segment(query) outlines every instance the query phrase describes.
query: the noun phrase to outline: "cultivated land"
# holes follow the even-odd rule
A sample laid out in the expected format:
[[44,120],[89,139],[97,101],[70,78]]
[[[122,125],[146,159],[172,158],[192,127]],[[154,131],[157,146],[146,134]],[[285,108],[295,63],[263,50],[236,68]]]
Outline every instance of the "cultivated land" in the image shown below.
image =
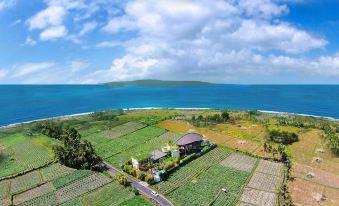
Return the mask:
[[[118,169],[133,156],[149,153],[188,132],[198,132],[217,144],[216,148],[182,166],[170,174],[167,180],[151,186],[155,190],[164,195],[175,205],[278,205],[281,201],[278,192],[286,180],[287,168],[281,162],[274,162],[273,158],[278,159],[277,154],[265,151],[264,144],[268,137],[270,129],[298,133],[299,141],[287,146],[292,162],[291,179],[288,184],[292,199],[296,205],[339,205],[339,158],[329,149],[324,132],[319,125],[328,124],[338,128],[338,123],[309,117],[296,117],[280,114],[253,113],[241,111],[230,111],[230,120],[226,122],[199,122],[199,126],[191,121],[193,116],[211,116],[222,112],[217,110],[132,110],[114,118],[99,119],[92,115],[59,119],[55,121],[78,130],[83,138],[91,142],[99,156],[110,165]],[[8,128],[0,128],[0,205],[126,205],[153,205],[153,203],[141,196],[136,196],[130,187],[124,187],[104,173],[68,168],[55,162],[52,147],[61,144],[58,140],[42,135],[31,134],[30,129],[35,123],[31,123]],[[314,126],[296,126],[300,121]]]

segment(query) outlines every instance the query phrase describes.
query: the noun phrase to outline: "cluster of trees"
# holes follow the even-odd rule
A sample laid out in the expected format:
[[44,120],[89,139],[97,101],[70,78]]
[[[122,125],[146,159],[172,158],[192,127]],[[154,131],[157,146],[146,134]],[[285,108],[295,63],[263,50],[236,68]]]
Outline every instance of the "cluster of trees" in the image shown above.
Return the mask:
[[116,120],[119,118],[117,117],[121,115],[125,112],[121,109],[117,110],[116,110],[101,112],[95,112],[89,115],[95,120],[98,121],[103,121]]
[[122,170],[127,173],[133,176],[142,181],[145,181],[150,184],[153,182],[153,176],[150,174],[146,174],[143,172],[134,168],[130,165],[127,163],[126,163],[122,166]]
[[213,123],[217,123],[226,122],[230,120],[230,116],[228,112],[226,110],[219,114],[209,115],[205,117],[201,115],[200,114],[197,118],[194,114],[192,117],[191,121],[193,125],[198,127],[210,125],[208,124]]
[[55,153],[56,157],[60,163],[66,166],[77,169],[101,170],[102,163],[102,159],[97,155],[92,145],[89,141],[81,139],[81,136],[75,128],[69,128],[71,129],[66,129],[62,139],[63,146],[55,146],[53,149]]
[[129,183],[126,175],[122,173],[117,173],[119,174],[116,174],[115,178],[119,183],[120,184],[124,186],[125,186],[125,187],[130,185],[130,183]]
[[323,129],[325,133],[325,137],[327,141],[330,148],[336,156],[339,156],[339,134],[338,136],[339,131],[339,127],[337,127],[335,128],[328,125],[326,127],[325,125]]
[[164,163],[163,167],[162,168],[163,170],[167,171],[174,167],[175,165],[179,164],[180,160],[180,157],[175,157],[177,158],[174,158]]
[[63,138],[64,130],[62,124],[52,121],[40,121],[42,122],[37,122],[32,128],[30,133],[32,134],[38,132],[45,135],[55,139],[61,140]]
[[81,136],[76,129],[72,128],[64,128],[62,124],[57,122],[51,121],[43,121],[35,124],[35,125],[32,129],[31,133],[35,133],[38,132],[52,138],[60,140],[63,144],[59,146],[55,146],[53,149],[55,156],[60,163],[66,166],[77,169],[81,169],[100,170],[101,168],[102,160],[96,153],[92,145],[89,141],[81,139]]
[[294,142],[298,141],[299,139],[298,135],[296,133],[283,131],[275,130],[273,130],[269,132],[269,140],[272,141],[276,143],[281,143],[286,145],[288,144],[292,144]]

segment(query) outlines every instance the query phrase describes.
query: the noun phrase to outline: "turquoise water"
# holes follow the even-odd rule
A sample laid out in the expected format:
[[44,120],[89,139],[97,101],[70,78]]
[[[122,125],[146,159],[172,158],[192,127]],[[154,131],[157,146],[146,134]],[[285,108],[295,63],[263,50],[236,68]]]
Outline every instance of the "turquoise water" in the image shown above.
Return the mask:
[[48,86],[34,85],[0,85],[0,125],[5,125],[38,119],[70,114],[80,113],[117,108],[134,108],[153,107],[176,108],[217,108],[240,109],[250,109],[297,113],[336,118],[339,118],[339,85],[335,86],[329,86],[309,85],[305,86],[285,85],[222,85],[164,88],[134,87],[119,88],[97,85],[52,85]]

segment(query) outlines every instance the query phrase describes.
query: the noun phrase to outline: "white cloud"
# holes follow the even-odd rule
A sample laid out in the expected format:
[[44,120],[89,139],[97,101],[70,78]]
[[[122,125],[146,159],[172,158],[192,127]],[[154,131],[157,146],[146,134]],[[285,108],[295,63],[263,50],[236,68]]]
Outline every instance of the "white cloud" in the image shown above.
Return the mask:
[[37,42],[29,36],[28,36],[25,41],[25,45],[28,45],[33,46],[37,44]]
[[82,36],[93,30],[97,28],[98,25],[97,22],[93,21],[89,22],[86,22],[83,26],[80,32],[79,33],[80,36]]
[[118,41],[104,41],[99,43],[98,44],[97,42],[96,47],[101,48],[111,48],[118,47],[126,45],[126,43]]
[[68,68],[69,67],[72,73],[75,73],[83,69],[85,69],[89,67],[89,64],[86,62],[78,60],[72,60],[74,61],[70,61],[68,64]]
[[15,26],[23,22],[22,21],[21,19],[18,19],[14,21],[9,25],[11,26]]
[[8,72],[8,71],[4,69],[0,69],[0,79],[5,78],[7,76]]
[[62,26],[49,27],[49,28],[44,30],[44,31],[40,33],[40,38],[42,41],[51,40],[59,38],[66,36],[67,32],[65,26],[61,25]]
[[0,0],[0,11],[2,11],[6,9],[10,8],[14,6],[16,2],[15,0]]
[[60,26],[63,22],[63,20],[66,14],[66,11],[64,7],[60,6],[50,6],[45,9],[41,11],[29,19],[27,21],[30,30],[39,29],[44,29],[48,27]]
[[[287,6],[272,0],[243,0],[239,1],[227,0],[211,0],[188,1],[174,0],[170,1],[160,0],[133,0],[128,2],[122,16],[114,17],[103,27],[103,31],[113,34],[120,34],[127,31],[134,31],[137,35],[124,44],[126,54],[122,57],[114,60],[110,69],[98,71],[88,75],[84,81],[92,82],[146,78],[195,79],[218,81],[234,80],[239,81],[241,76],[252,75],[268,75],[292,71],[309,75],[314,74],[334,74],[339,70],[337,66],[328,67],[332,64],[324,62],[336,62],[337,56],[330,56],[317,59],[310,59],[303,57],[305,53],[311,50],[324,48],[327,43],[326,39],[317,36],[279,19],[283,15],[288,13]],[[119,45],[114,41],[100,42],[96,47],[112,47]],[[268,55],[274,51],[275,55]],[[323,66],[321,73],[319,69]]]
[[12,76],[13,77],[20,77],[30,75],[40,71],[52,68],[54,65],[53,63],[47,62],[41,62],[37,63],[29,63],[17,66],[14,67],[15,70]]

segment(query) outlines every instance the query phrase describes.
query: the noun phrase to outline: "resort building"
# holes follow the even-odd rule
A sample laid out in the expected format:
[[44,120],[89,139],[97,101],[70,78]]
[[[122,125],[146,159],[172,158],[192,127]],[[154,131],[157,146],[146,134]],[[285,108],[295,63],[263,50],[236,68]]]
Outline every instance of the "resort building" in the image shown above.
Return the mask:
[[203,140],[203,136],[197,133],[189,133],[179,138],[176,142],[176,144],[179,148],[179,150],[181,154],[185,154],[193,152],[198,151],[200,152]]

